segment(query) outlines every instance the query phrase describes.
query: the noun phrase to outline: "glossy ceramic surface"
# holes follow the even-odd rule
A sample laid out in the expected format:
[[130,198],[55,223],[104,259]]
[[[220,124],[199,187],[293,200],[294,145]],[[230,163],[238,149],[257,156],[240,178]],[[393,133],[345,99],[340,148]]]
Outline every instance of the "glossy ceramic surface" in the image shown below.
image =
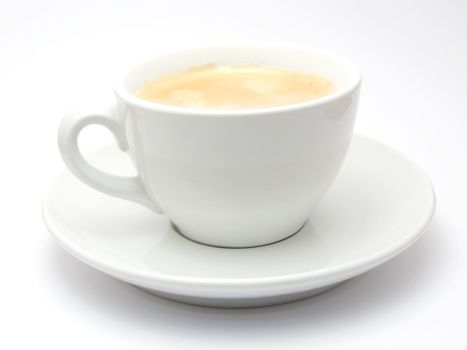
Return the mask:
[[[348,279],[363,273],[395,256],[419,238],[432,216],[435,206],[434,194],[429,180],[418,166],[401,154],[378,142],[361,136],[355,136],[347,158],[335,182],[306,224],[296,235],[277,243],[257,248],[234,249],[210,247],[193,242],[176,233],[165,215],[158,216],[144,207],[97,192],[80,182],[68,172],[53,183],[43,202],[43,216],[48,229],[66,250],[84,262],[108,274],[166,298],[201,305],[231,307],[263,306],[296,300],[322,292]],[[128,159],[110,147],[97,152],[89,159],[92,164],[101,164],[106,170],[124,175],[131,174]]]
[[[64,160],[72,172],[84,182],[102,192],[139,203],[159,213],[165,213],[185,235],[196,241],[218,246],[243,247],[262,245],[280,240],[296,232],[304,223],[333,181],[347,152],[351,140],[359,95],[360,73],[351,63],[336,55],[317,49],[288,46],[256,46],[231,46],[196,49],[154,58],[130,70],[116,87],[117,105],[97,109],[87,108],[79,112],[70,112],[64,119],[59,130],[59,147]],[[320,99],[283,107],[245,110],[199,109],[173,107],[146,101],[133,96],[134,91],[148,80],[166,74],[209,62],[221,64],[255,64],[280,67],[322,75],[337,83],[337,91]],[[121,149],[128,152],[137,170],[137,176],[123,178],[102,172],[86,162],[79,151],[77,141],[80,131],[89,124],[99,124],[109,129],[114,135]]]

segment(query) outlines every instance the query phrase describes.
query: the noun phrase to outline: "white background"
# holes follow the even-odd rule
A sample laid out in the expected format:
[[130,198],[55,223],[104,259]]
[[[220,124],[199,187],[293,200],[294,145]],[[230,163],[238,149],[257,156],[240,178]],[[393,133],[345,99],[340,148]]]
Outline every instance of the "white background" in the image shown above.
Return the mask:
[[[215,349],[278,348],[293,349],[467,349],[467,68],[467,1],[300,1],[296,0],[164,1],[12,1],[0,0],[0,147],[2,166],[1,174],[0,293],[0,349],[93,349],[101,347],[107,349]],[[431,177],[438,195],[438,210],[424,237],[412,247],[390,262],[330,292],[309,300],[276,307],[245,310],[208,309],[164,301],[104,275],[72,258],[59,248],[41,223],[40,200],[48,185],[64,168],[56,147],[56,130],[62,115],[82,99],[109,97],[112,73],[130,61],[176,47],[226,39],[280,41],[314,45],[341,53],[357,63],[365,75],[356,130],[395,146],[417,161]],[[110,141],[110,135],[98,129],[87,131],[82,140],[87,151]]]

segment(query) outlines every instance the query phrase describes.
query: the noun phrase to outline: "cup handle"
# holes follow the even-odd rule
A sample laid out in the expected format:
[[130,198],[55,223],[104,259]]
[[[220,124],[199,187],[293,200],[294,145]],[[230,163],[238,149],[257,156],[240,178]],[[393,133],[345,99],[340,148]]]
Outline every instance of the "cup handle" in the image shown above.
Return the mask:
[[135,202],[144,206],[160,214],[164,213],[159,205],[148,197],[142,182],[139,176],[127,177],[113,175],[102,171],[89,164],[82,155],[78,145],[78,137],[80,133],[86,126],[94,124],[106,127],[113,135],[121,151],[128,152],[128,145],[125,133],[121,125],[114,116],[114,109],[110,107],[103,110],[90,113],[85,113],[72,111],[66,114],[60,125],[58,133],[58,144],[61,155],[65,163],[71,172],[79,179],[88,185],[106,194]]

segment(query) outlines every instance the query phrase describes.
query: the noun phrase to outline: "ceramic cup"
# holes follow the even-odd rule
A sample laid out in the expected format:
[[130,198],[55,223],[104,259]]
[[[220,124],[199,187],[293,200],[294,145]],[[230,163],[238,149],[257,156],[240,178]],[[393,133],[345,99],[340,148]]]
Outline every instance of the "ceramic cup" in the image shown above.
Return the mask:
[[[138,203],[160,214],[166,215],[185,236],[200,243],[224,247],[252,247],[279,241],[295,233],[303,226],[313,209],[331,185],[344,159],[352,137],[361,76],[357,68],[344,58],[322,50],[304,47],[276,45],[240,45],[234,46],[197,48],[154,58],[129,69],[115,87],[116,103],[96,110],[67,113],[60,126],[58,137],[60,151],[67,166],[81,181],[104,193]],[[173,72],[211,62],[221,65],[238,64],[254,64],[280,67],[293,70],[319,74],[335,82],[339,87],[334,93],[318,99],[293,105],[269,108],[241,110],[193,109],[165,105],[143,100],[134,95],[135,90],[149,80]],[[89,164],[80,153],[77,141],[82,128],[92,124],[102,125],[112,132],[121,150],[128,152],[138,172],[136,177],[121,177],[103,172]]]

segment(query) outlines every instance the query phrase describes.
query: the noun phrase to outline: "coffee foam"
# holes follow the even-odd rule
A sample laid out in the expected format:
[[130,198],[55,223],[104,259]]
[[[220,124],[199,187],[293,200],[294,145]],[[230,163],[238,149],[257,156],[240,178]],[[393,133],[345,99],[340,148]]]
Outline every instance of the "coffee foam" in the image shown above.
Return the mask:
[[234,109],[264,108],[294,104],[319,98],[332,93],[336,88],[335,84],[322,76],[293,71],[269,66],[245,65],[220,66],[213,64],[206,64],[152,80],[143,85],[135,94],[141,98],[160,103],[182,107],[197,108]]

